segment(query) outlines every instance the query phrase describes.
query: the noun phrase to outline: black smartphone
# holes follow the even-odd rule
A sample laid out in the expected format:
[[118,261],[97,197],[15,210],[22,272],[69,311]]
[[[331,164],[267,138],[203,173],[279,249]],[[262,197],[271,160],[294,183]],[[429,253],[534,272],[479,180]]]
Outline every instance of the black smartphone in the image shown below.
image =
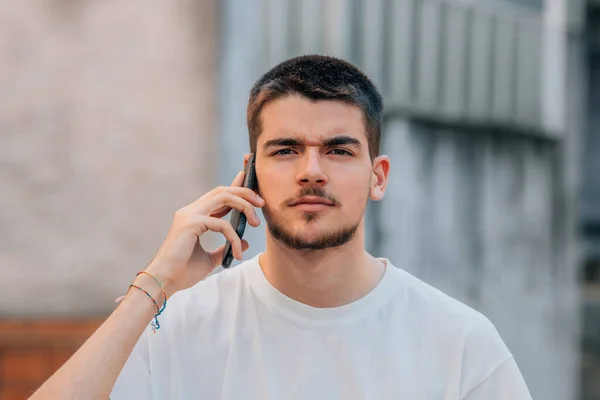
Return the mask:
[[[255,170],[255,156],[252,152],[245,167],[245,173],[243,187],[250,188],[255,191],[257,190],[257,182]],[[230,222],[240,239],[243,237],[245,230],[247,219],[245,214],[235,209],[231,210]],[[234,258],[232,252],[232,246],[228,239],[225,244],[224,255],[222,262],[222,268],[229,268]]]

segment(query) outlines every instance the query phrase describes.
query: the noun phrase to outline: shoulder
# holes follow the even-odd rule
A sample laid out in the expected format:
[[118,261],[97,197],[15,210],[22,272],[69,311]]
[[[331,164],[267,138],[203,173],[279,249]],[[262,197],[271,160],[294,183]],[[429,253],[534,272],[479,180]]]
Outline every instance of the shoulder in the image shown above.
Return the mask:
[[401,268],[395,267],[394,272],[398,277],[400,289],[395,297],[396,302],[404,304],[409,310],[411,314],[438,319],[442,322],[449,323],[454,322],[459,325],[464,326],[478,326],[491,324],[487,318],[478,311],[464,303],[448,295],[436,288],[417,278]]
[[401,278],[401,289],[398,293],[396,299],[398,305],[403,304],[400,308],[412,318],[412,322],[420,327],[420,334],[431,344],[436,344],[439,349],[452,349],[452,358],[457,358],[461,366],[462,386],[468,388],[474,386],[508,360],[512,359],[512,354],[506,346],[494,324],[482,313],[467,305],[453,298],[413,276],[404,270],[396,268]]
[[395,268],[395,272],[400,276],[400,289],[395,298],[396,306],[411,318],[415,324],[422,327],[423,333],[441,336],[445,340],[452,340],[455,345],[460,344],[463,349],[464,356],[471,359],[481,350],[492,358],[498,358],[504,360],[512,355],[502,340],[495,326],[485,315],[471,307],[457,300],[399,268]]

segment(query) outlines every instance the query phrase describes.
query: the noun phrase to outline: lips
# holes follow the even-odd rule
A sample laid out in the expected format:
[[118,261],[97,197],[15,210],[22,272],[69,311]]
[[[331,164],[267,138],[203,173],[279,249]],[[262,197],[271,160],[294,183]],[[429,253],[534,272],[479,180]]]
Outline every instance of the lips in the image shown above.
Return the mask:
[[292,202],[291,206],[308,205],[313,205],[318,206],[316,205],[329,206],[333,206],[333,202],[330,201],[321,197],[307,196],[308,197],[303,197],[293,202]]
[[299,211],[309,213],[314,213],[327,210],[335,205],[332,201],[322,197],[312,196],[306,196],[298,199],[291,203],[290,206]]

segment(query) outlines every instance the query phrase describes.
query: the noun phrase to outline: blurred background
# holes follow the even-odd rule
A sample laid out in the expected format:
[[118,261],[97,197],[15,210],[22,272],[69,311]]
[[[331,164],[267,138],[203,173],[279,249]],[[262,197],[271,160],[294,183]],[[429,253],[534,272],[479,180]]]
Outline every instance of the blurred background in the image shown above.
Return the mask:
[[[535,399],[600,399],[600,0],[226,0],[114,1],[64,0],[0,1],[0,400],[24,399],[57,369],[114,309],[114,299],[123,293],[136,273],[148,263],[164,239],[175,211],[215,186],[228,184],[242,166],[242,157],[248,150],[245,110],[251,85],[268,69],[286,58],[307,53],[331,54],[355,63],[371,77],[384,95],[386,111],[381,151],[392,159],[391,181],[384,201],[370,204],[367,213],[367,249],[489,316],[514,354]],[[264,231],[251,228],[248,258],[264,249]],[[223,240],[216,235],[203,237],[203,244],[216,248]]]

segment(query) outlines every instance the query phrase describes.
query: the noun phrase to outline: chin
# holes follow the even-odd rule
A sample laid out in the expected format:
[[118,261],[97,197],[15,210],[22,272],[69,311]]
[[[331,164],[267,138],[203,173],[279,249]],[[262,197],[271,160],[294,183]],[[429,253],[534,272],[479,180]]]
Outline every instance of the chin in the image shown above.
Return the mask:
[[290,226],[290,231],[296,232],[300,235],[312,236],[319,235],[324,235],[328,233],[332,233],[338,229],[342,228],[339,224],[340,219],[313,213],[306,213],[294,219],[293,223]]
[[313,241],[318,241],[324,237],[329,236],[335,234],[336,230],[322,228],[318,227],[303,227],[305,228],[296,229],[292,235],[304,241],[310,242]]
[[286,227],[275,224],[269,224],[269,230],[273,238],[290,248],[297,250],[323,250],[329,248],[338,247],[348,242],[353,239],[360,223],[348,226],[336,226],[336,224],[328,224],[326,220],[322,223],[312,223],[308,225],[304,222],[299,227],[290,226]]

